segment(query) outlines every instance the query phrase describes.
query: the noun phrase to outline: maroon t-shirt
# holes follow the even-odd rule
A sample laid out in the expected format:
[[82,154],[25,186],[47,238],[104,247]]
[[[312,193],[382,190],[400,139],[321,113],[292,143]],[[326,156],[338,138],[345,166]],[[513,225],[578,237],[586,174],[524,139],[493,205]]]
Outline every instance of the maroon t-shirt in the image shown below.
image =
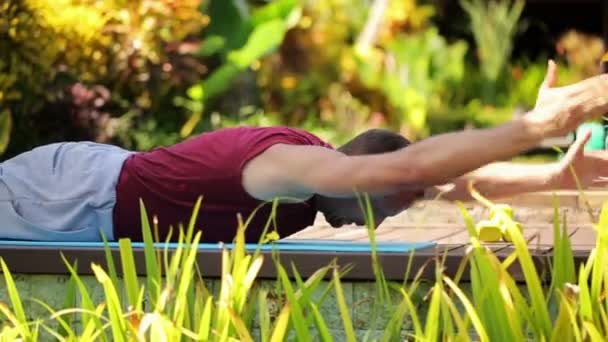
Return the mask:
[[[129,237],[136,241],[142,240],[139,199],[143,199],[150,221],[156,215],[161,241],[165,239],[171,225],[173,227],[172,240],[177,239],[180,223],[186,228],[192,215],[195,202],[199,196],[203,197],[195,228],[202,230],[202,241],[207,242],[225,241],[230,242],[234,239],[238,225],[237,214],[241,214],[245,222],[262,203],[246,230],[247,242],[258,242],[271,212],[272,202],[266,203],[253,198],[247,193],[242,185],[242,171],[246,163],[273,145],[278,143],[298,145],[331,146],[312,134],[298,129],[283,127],[260,128],[256,127],[238,127],[205,133],[169,147],[158,148],[148,152],[139,152],[128,158],[123,167],[116,190],[117,196],[114,211],[115,238]],[[310,201],[293,204],[279,204],[276,217],[276,227],[281,238],[290,235],[312,224],[317,212],[312,197]]]

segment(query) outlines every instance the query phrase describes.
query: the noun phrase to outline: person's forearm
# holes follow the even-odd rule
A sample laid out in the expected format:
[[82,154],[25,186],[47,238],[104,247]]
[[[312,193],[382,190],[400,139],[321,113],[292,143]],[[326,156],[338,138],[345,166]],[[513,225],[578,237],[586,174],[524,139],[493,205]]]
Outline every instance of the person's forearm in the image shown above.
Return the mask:
[[402,167],[407,167],[417,169],[415,182],[420,186],[429,186],[443,184],[492,162],[499,160],[509,159],[524,151],[537,146],[541,141],[543,137],[540,129],[522,119],[518,119],[495,128],[490,129],[474,130],[444,134],[425,139],[397,152],[393,163],[403,163]]
[[514,196],[523,193],[556,190],[558,186],[557,177],[559,165],[556,163],[540,164],[536,165],[508,163],[496,163],[490,164],[466,175],[458,178],[449,184],[439,187],[443,191],[441,198],[453,201],[466,201],[473,200],[468,190],[468,183],[472,181],[476,190],[485,197],[489,199],[497,199]]

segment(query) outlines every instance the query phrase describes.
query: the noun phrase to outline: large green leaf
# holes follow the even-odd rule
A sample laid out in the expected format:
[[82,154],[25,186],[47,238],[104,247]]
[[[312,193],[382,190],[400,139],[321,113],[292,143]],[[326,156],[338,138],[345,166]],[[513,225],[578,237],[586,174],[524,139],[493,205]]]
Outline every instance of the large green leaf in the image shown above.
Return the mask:
[[266,5],[256,9],[252,11],[251,21],[253,26],[257,26],[265,22],[270,21],[276,19],[282,19],[288,21],[288,24],[293,24],[295,20],[290,20],[290,17],[294,18],[293,17],[296,13],[298,9],[299,0],[275,0]]
[[212,18],[206,31],[209,36],[218,36],[224,38],[224,51],[228,51],[239,48],[247,41],[247,38],[252,29],[250,18],[250,12],[246,0],[212,0],[209,5],[208,10],[209,17]]
[[246,68],[256,60],[273,51],[280,45],[282,41],[287,28],[284,21],[280,19],[274,19],[259,25],[255,29],[251,34],[243,47],[235,51],[231,52],[228,56],[229,61],[241,68]]
[[228,62],[217,69],[203,82],[201,92],[206,100],[210,99],[225,91],[231,86],[233,81],[237,76],[241,72],[247,68],[255,61],[273,51],[280,45],[283,40],[286,30],[286,24],[281,20],[277,19],[262,24],[255,29],[243,47],[230,53],[228,57]]

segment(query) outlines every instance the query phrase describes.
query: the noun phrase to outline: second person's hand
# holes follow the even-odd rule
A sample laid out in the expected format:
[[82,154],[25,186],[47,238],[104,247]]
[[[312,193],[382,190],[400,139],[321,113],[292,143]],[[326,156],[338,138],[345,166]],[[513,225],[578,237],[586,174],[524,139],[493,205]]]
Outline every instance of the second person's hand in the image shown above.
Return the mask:
[[551,59],[548,64],[548,69],[545,79],[540,87],[536,104],[534,110],[527,114],[523,118],[535,132],[543,137],[557,137],[562,136],[576,129],[576,127],[585,121],[599,117],[608,112],[608,75],[600,75],[563,87],[555,87],[557,80],[557,66]]

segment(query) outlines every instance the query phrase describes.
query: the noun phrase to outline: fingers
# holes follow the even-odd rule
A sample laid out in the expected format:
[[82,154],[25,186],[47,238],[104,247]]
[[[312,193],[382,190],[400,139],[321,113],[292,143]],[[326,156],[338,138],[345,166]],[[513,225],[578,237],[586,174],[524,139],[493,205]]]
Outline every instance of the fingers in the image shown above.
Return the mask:
[[602,74],[603,75],[598,75],[588,78],[567,86],[561,87],[558,89],[562,92],[573,95],[587,92],[594,88],[597,91],[601,91],[603,95],[608,95],[608,75]]
[[592,133],[591,131],[587,131],[581,136],[577,137],[576,141],[570,146],[564,159],[568,159],[568,160],[572,158],[578,153],[583,151],[584,149],[585,144],[588,142],[591,137]]
[[548,65],[547,72],[543,81],[541,85],[541,89],[551,88],[555,86],[556,85],[558,76],[557,71],[557,65],[554,61],[550,59],[548,62]]
[[589,140],[590,139],[592,135],[592,131],[588,130],[590,131],[587,131],[581,136],[577,138],[574,144],[578,149],[582,148]]
[[577,137],[576,141],[570,146],[568,150],[564,156],[561,160],[561,165],[568,165],[572,164],[577,155],[584,153],[584,147],[587,142],[591,136],[592,131],[587,131],[583,136]]

